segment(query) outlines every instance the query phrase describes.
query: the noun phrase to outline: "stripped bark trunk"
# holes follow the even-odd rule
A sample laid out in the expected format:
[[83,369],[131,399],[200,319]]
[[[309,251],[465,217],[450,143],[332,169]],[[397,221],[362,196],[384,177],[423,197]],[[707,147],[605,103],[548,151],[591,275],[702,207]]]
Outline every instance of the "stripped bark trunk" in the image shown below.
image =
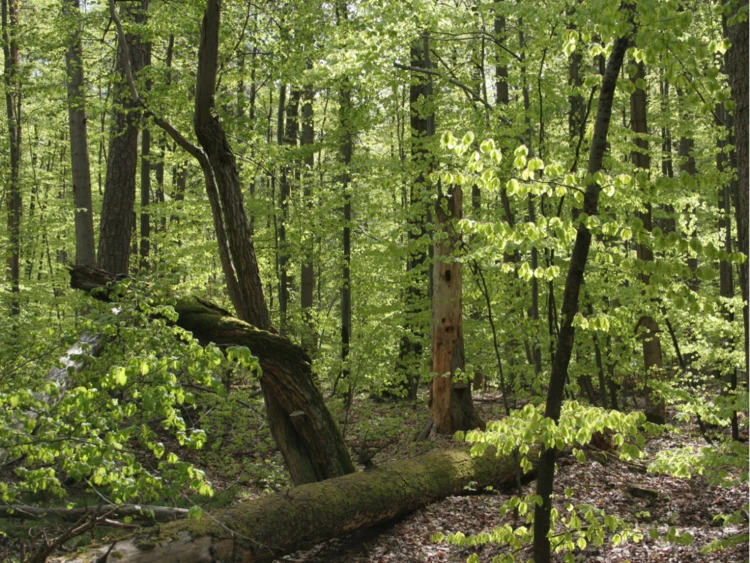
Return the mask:
[[462,321],[462,279],[461,264],[452,256],[459,242],[455,231],[456,223],[462,218],[462,192],[460,186],[451,186],[446,193],[440,193],[436,207],[436,231],[441,238],[435,245],[433,271],[432,320],[432,371],[434,375],[431,390],[431,408],[433,431],[440,434],[451,434],[457,431],[485,427],[484,422],[474,410],[470,383],[454,380],[455,373],[465,367],[464,347]]

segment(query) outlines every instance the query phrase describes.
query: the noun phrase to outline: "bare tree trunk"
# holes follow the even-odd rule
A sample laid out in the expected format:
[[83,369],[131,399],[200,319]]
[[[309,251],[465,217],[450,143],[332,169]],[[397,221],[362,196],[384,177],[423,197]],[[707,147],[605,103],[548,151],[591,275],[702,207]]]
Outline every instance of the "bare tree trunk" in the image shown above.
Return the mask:
[[[575,332],[573,321],[578,310],[579,296],[592,238],[591,233],[583,223],[579,223],[565,284],[561,315],[561,326],[552,366],[546,405],[545,416],[557,422],[560,416],[568,368],[574,344]],[[587,170],[590,175],[600,170],[607,145],[607,138],[616,83],[630,39],[629,35],[617,39],[614,43],[601,84],[598,109],[591,143]],[[549,536],[551,511],[551,496],[554,483],[556,447],[544,448],[540,457],[536,491],[542,502],[535,507],[534,524],[534,563],[549,563],[551,552]],[[602,188],[596,183],[587,185],[584,197],[584,210],[590,217],[597,214],[599,194]],[[633,12],[633,5],[625,5],[625,10]]]
[[[130,56],[128,63],[133,74],[144,68],[143,46],[138,36],[133,34],[126,34],[124,43],[118,39],[117,60],[117,74],[120,82],[114,86],[113,111],[110,133],[104,196],[102,207],[98,253],[98,267],[119,274],[128,274],[133,226],[137,161],[138,157],[138,132],[139,114],[135,102],[131,97],[125,82],[126,68],[125,57]],[[135,3],[123,3],[123,11],[137,23],[144,23],[148,0]]]
[[434,433],[451,434],[457,431],[485,427],[484,422],[474,410],[470,383],[454,380],[457,371],[465,368],[464,345],[462,327],[462,279],[461,264],[453,258],[454,251],[459,242],[454,228],[462,216],[462,192],[460,186],[453,186],[444,193],[439,193],[436,208],[436,233],[448,233],[448,238],[441,238],[434,250],[432,310],[432,372],[436,374],[432,380],[431,395],[431,410]]
[[2,0],[2,20],[4,63],[4,79],[6,106],[6,114],[10,145],[10,174],[6,197],[8,213],[8,248],[6,257],[10,287],[10,316],[20,315],[20,269],[22,201],[20,187],[21,133],[21,92],[19,52],[18,40],[19,10],[18,0]]
[[70,17],[73,22],[73,29],[66,52],[68,113],[69,121],[72,178],[73,182],[74,215],[76,246],[76,265],[96,266],[96,249],[93,222],[89,146],[88,148],[86,105],[85,101],[83,60],[81,36],[82,28],[79,0],[65,0],[64,13]]

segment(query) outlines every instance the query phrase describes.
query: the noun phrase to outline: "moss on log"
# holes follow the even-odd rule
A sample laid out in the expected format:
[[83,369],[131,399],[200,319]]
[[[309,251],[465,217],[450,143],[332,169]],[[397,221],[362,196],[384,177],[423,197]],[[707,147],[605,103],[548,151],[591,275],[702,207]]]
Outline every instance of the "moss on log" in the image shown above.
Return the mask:
[[[352,473],[355,469],[341,434],[313,380],[310,359],[303,349],[280,335],[260,329],[234,317],[227,311],[203,299],[189,296],[178,299],[174,306],[178,316],[176,324],[190,332],[204,345],[212,342],[219,346],[245,345],[259,360],[263,373],[260,381],[266,403],[270,429],[283,456],[294,485],[315,482]],[[107,300],[117,278],[103,270],[77,265],[69,268],[72,287],[90,292],[96,298]]]
[[472,457],[465,448],[432,453],[409,460],[399,461],[371,470],[294,488],[289,491],[246,502],[205,515],[201,519],[172,522],[109,545],[93,548],[85,553],[53,559],[56,563],[93,563],[111,549],[110,560],[122,563],[162,563],[166,561],[197,563],[241,561],[247,563],[266,561],[338,536],[384,522],[450,495],[460,494],[471,483],[479,487],[512,485],[516,476],[516,466],[511,456],[497,457],[493,448],[480,457]]

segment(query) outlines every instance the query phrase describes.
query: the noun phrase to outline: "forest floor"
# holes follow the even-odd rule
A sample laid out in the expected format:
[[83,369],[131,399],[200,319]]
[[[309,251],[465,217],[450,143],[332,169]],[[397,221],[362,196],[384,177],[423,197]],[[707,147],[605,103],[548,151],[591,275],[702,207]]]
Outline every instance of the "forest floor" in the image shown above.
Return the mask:
[[[745,509],[748,502],[747,486],[713,487],[701,476],[683,479],[643,472],[646,464],[659,451],[681,447],[706,445],[695,427],[674,422],[673,432],[650,438],[644,449],[647,457],[634,464],[593,451],[583,464],[570,455],[559,458],[555,484],[556,508],[565,515],[565,504],[589,505],[641,528],[645,539],[635,544],[631,541],[613,545],[611,534],[601,546],[590,545],[574,554],[575,561],[639,563],[749,562],[747,543],[705,554],[700,550],[713,541],[749,531],[747,524],[723,525],[714,517]],[[488,532],[507,524],[516,527],[525,525],[524,517],[501,515],[501,506],[514,493],[507,491],[474,492],[461,496],[448,497],[395,521],[319,544],[312,549],[287,555],[278,561],[286,563],[360,563],[463,562],[474,552],[486,563],[508,548],[491,544],[471,548],[433,541],[433,535],[461,532],[468,536]],[[268,431],[261,399],[248,399],[258,409],[218,402],[198,415],[207,422],[210,439],[203,451],[180,453],[206,472],[217,494],[211,499],[191,499],[207,510],[285,490],[290,485],[283,463]],[[449,437],[417,442],[413,438],[424,428],[430,415],[424,399],[415,404],[360,396],[347,411],[338,397],[328,401],[355,459],[362,447],[377,452],[373,460],[376,465],[458,445]],[[0,537],[0,561],[17,554],[22,536],[28,537],[30,523],[15,522],[5,538]],[[495,393],[478,393],[475,404],[485,421],[502,417],[502,401]],[[671,527],[691,534],[695,540],[688,546],[649,537],[648,529],[656,529],[663,538]],[[658,491],[658,498],[640,498],[628,492],[629,485]],[[522,495],[534,493],[535,481],[523,485]],[[520,562],[531,558],[529,550],[515,554]],[[565,498],[565,489],[573,489],[571,498]]]
[[[575,561],[639,563],[750,562],[747,542],[718,552],[702,553],[701,549],[713,541],[730,537],[749,530],[747,524],[722,526],[714,517],[744,509],[748,501],[748,487],[741,485],[730,487],[710,486],[702,476],[681,479],[644,472],[644,467],[657,452],[691,445],[702,448],[705,444],[697,429],[679,425],[679,435],[664,435],[650,439],[643,450],[648,455],[637,464],[621,462],[616,456],[592,455],[582,464],[569,455],[560,459],[555,483],[556,505],[561,515],[565,513],[565,504],[590,505],[638,526],[643,531],[644,539],[637,543],[630,541],[613,545],[611,535],[601,547],[590,544],[582,551],[575,551]],[[517,527],[525,524],[524,517],[515,517],[512,512],[503,517],[499,508],[514,492],[494,492],[450,497],[425,507],[397,521],[328,541],[313,548],[283,557],[279,561],[297,563],[360,563],[463,562],[473,553],[477,553],[481,561],[490,561],[508,549],[489,543],[479,547],[463,547],[431,540],[434,535],[461,532],[468,536],[489,532],[506,524]],[[389,445],[374,458],[378,464],[394,460],[410,450],[425,448],[410,441],[421,428],[420,422],[428,417],[424,404],[400,425],[399,439]],[[362,421],[385,420],[393,416],[393,405],[368,401],[368,405],[355,405],[356,418],[349,421],[355,429]],[[499,418],[501,402],[497,397],[485,393],[479,396],[477,406],[486,421]],[[663,539],[671,526],[694,537],[690,546],[671,543]],[[658,498],[640,498],[627,491],[630,485],[658,491]],[[522,486],[522,495],[532,494],[536,485],[533,481]],[[530,550],[515,554],[518,561],[531,559]],[[450,447],[451,439],[441,439],[439,444],[428,442],[437,447]],[[660,539],[651,540],[648,531],[651,527],[658,531]],[[573,489],[573,497],[565,498],[565,489]],[[562,555],[557,555],[555,561],[562,561]]]

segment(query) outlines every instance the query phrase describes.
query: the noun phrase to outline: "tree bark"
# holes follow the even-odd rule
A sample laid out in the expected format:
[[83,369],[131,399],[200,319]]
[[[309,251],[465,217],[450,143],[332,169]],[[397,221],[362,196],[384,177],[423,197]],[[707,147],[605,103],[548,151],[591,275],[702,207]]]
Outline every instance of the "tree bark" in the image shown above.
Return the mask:
[[[315,93],[312,85],[306,85],[303,90],[303,98],[301,108],[302,119],[300,144],[303,149],[303,160],[305,168],[302,176],[304,207],[307,214],[306,223],[310,224],[314,221],[313,216],[313,193],[312,189],[313,171],[315,161],[313,144],[315,140],[314,129],[314,104]],[[312,230],[308,227],[305,231],[302,238],[303,255],[301,269],[301,306],[307,327],[302,339],[303,346],[310,355],[316,346],[315,329],[312,312],[315,280],[313,260],[314,256],[314,242],[315,238]]]
[[20,186],[21,134],[21,91],[18,35],[19,17],[19,9],[18,0],[2,0],[2,21],[4,64],[4,78],[7,128],[9,133],[10,173],[6,198],[7,204],[8,248],[6,252],[7,267],[10,286],[10,316],[20,315],[20,270],[22,202]]
[[[591,242],[591,233],[584,223],[579,223],[566,279],[561,312],[561,326],[552,366],[546,405],[545,416],[557,422],[560,416],[567,373],[575,338],[574,317],[578,310],[579,296]],[[590,148],[587,172],[592,175],[601,169],[607,144],[607,138],[616,83],[630,39],[629,35],[617,39],[614,43],[602,81],[596,120]],[[549,563],[551,551],[549,536],[551,509],[551,496],[554,482],[556,447],[542,450],[539,463],[537,483],[537,493],[543,502],[535,507],[534,526],[534,563]],[[584,212],[591,216],[597,214],[599,194],[602,188],[596,183],[591,183],[586,188],[584,199]],[[634,9],[632,5],[625,4],[624,10],[632,13]]]
[[432,371],[434,375],[431,390],[431,407],[433,431],[440,434],[451,434],[457,431],[485,427],[484,422],[474,410],[470,383],[454,380],[457,370],[465,368],[464,345],[462,327],[462,279],[461,264],[452,256],[458,242],[455,230],[456,223],[462,218],[462,192],[460,186],[452,186],[447,192],[438,194],[436,209],[436,232],[443,237],[435,244],[433,272],[432,321]]
[[[662,355],[658,323],[649,315],[643,315],[640,320],[636,329],[644,328],[645,332],[641,335],[644,361],[644,375],[646,398],[645,414],[651,422],[663,424],[665,420],[665,406],[663,400],[659,397],[654,396],[648,384],[648,380],[654,377],[658,378],[662,365]],[[631,158],[637,175],[639,171],[649,174],[650,168],[649,142],[644,137],[648,135],[647,116],[647,99],[645,90],[637,86],[630,98],[630,104],[632,131],[636,134],[633,142],[637,148],[631,152]],[[637,212],[637,216],[643,221],[643,230],[650,232],[652,228],[652,207],[650,202],[646,200],[644,212]],[[639,242],[637,246],[637,258],[644,263],[654,261],[654,255],[648,243]],[[633,82],[646,79],[644,62],[638,62]],[[650,275],[643,273],[640,277],[645,286],[650,284]],[[681,138],[681,145],[688,146]]]
[[471,482],[475,489],[512,485],[516,480],[517,465],[511,456],[498,457],[491,447],[482,457],[472,457],[467,450],[447,450],[389,464],[370,471],[360,472],[315,484],[310,484],[210,513],[212,518],[174,522],[145,531],[111,545],[91,548],[85,552],[52,559],[52,563],[93,563],[110,549],[110,559],[123,563],[161,563],[168,560],[186,563],[241,560],[245,563],[269,561],[296,550],[310,547],[322,541],[387,521],[450,495],[461,494]]
[[[733,113],[736,163],[737,167],[737,191],[735,208],[739,246],[739,251],[748,256],[748,216],[749,212],[748,199],[750,192],[748,149],[748,131],[750,116],[748,106],[749,89],[748,84],[748,39],[747,0],[740,0],[735,13],[739,13],[745,7],[745,15],[743,20],[732,25],[728,31],[731,46],[727,53],[726,65],[735,108]],[[748,259],[740,267],[740,286],[744,303],[743,311],[745,354],[745,371],[750,370],[750,334],[748,330]]]
[[[409,223],[406,265],[408,280],[406,293],[404,334],[400,343],[397,369],[400,373],[409,399],[417,399],[424,335],[427,327],[420,321],[428,299],[429,278],[428,269],[425,265],[427,258],[427,249],[421,241],[426,232],[428,187],[428,176],[432,167],[432,158],[427,144],[435,134],[435,116],[432,95],[432,81],[429,76],[413,75],[409,88],[409,104],[411,136],[411,160],[416,172],[416,176],[409,189],[408,216]],[[411,47],[411,66],[430,69],[431,65],[429,54],[429,35],[425,32]]]
[[[117,60],[117,74],[119,83],[114,86],[112,119],[111,123],[104,196],[102,206],[98,252],[98,267],[119,274],[128,274],[134,218],[135,189],[138,154],[138,126],[140,115],[137,102],[130,96],[126,79],[126,57],[130,58],[127,65],[133,75],[143,68],[143,47],[138,36],[131,33],[125,35],[125,42],[118,39]],[[123,3],[122,10],[138,23],[144,23],[148,0],[135,3]]]
[[[275,440],[284,458],[294,483],[301,484],[323,480],[353,472],[354,468],[342,437],[319,392],[313,381],[309,357],[301,349],[282,336],[257,328],[232,316],[226,311],[208,302],[195,298],[183,298],[174,305],[178,316],[177,325],[191,332],[200,343],[205,345],[211,342],[221,347],[234,346],[245,346],[258,357],[263,373],[260,381],[268,404],[269,397],[274,407],[268,408],[269,424]],[[110,287],[117,279],[106,271],[74,265],[71,270],[71,287],[86,291]],[[95,297],[107,299],[106,293],[95,293]]]
[[64,11],[74,21],[73,32],[69,40],[66,55],[67,79],[67,91],[74,206],[74,215],[76,250],[75,263],[92,267],[96,265],[96,251],[94,230],[91,188],[90,159],[87,134],[87,120],[84,87],[83,57],[81,40],[82,28],[80,16],[79,0],[65,0]]

